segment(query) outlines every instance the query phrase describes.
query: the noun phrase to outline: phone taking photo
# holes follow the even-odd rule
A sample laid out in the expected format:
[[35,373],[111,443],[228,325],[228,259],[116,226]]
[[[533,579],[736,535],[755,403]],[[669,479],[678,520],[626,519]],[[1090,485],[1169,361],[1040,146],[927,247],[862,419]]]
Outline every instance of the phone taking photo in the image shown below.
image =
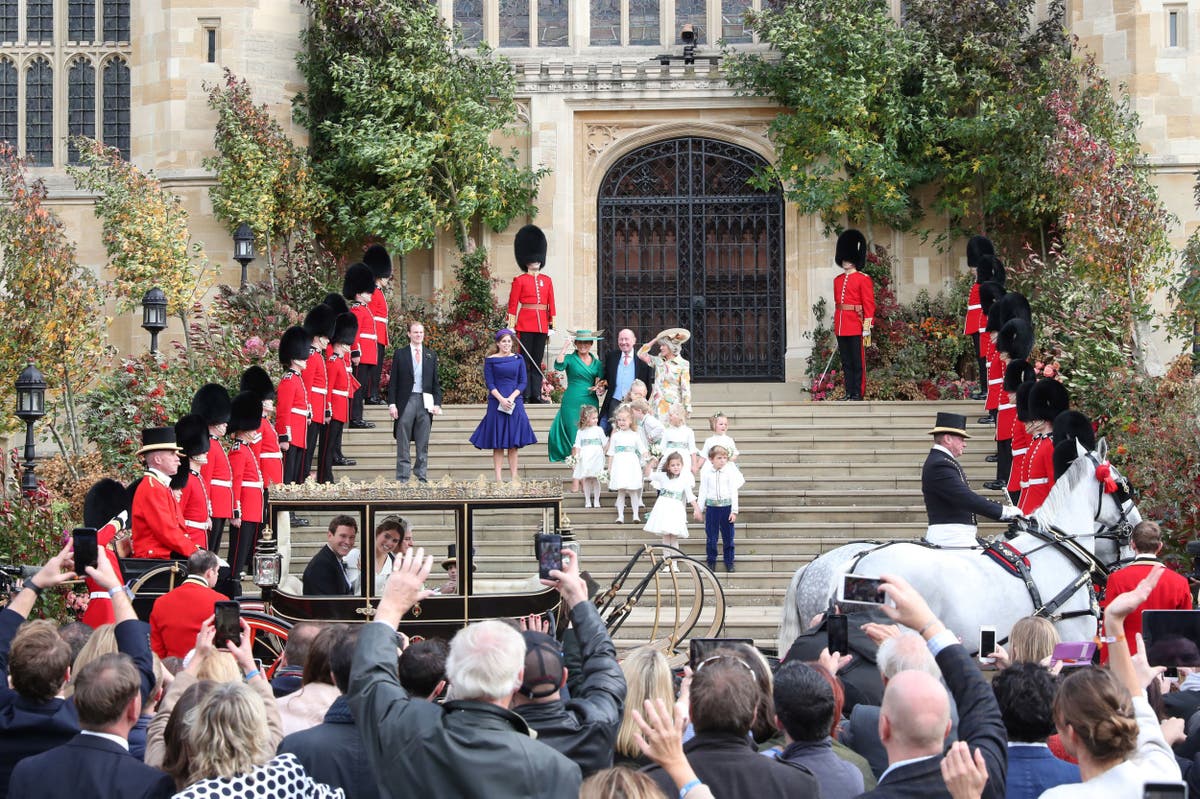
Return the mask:
[[828,648],[830,652],[842,655],[848,654],[849,647],[848,638],[848,617],[844,614],[832,613],[827,616],[827,628]]
[[240,606],[237,602],[229,601],[215,602],[214,609],[214,617],[215,634],[213,644],[218,650],[224,650],[226,642],[231,642],[236,646],[241,646]]
[[1143,790],[1143,799],[1188,799],[1188,788],[1186,783],[1181,781],[1158,781],[1144,783]]
[[87,566],[98,568],[98,550],[97,531],[93,528],[81,527],[74,529],[72,533],[73,547],[73,559],[75,566],[75,572],[79,575],[83,576]]
[[881,589],[883,583],[882,579],[855,574],[844,574],[843,579],[839,587],[838,600],[840,604],[844,603],[862,605],[880,605],[891,604],[887,596]]
[[993,665],[996,659],[988,656],[996,650],[997,644],[996,629],[994,626],[980,626],[979,641],[978,659],[981,664]]
[[562,536],[558,534],[546,533],[538,533],[535,537],[535,548],[539,571],[539,578],[544,579],[551,579],[550,571],[563,569],[562,544]]

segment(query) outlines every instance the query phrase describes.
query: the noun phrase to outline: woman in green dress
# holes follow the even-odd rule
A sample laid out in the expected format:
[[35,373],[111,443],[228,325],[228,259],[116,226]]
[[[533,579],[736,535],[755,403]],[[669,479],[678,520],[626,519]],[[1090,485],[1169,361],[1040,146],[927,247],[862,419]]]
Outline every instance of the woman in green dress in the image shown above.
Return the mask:
[[[562,397],[559,409],[550,429],[548,444],[549,459],[553,462],[562,462],[571,454],[575,441],[581,409],[585,404],[600,408],[595,384],[603,375],[603,368],[600,358],[592,353],[593,344],[602,339],[602,331],[578,330],[569,333],[559,357],[554,364],[554,369],[566,372],[567,386]],[[574,344],[574,352],[569,351]]]

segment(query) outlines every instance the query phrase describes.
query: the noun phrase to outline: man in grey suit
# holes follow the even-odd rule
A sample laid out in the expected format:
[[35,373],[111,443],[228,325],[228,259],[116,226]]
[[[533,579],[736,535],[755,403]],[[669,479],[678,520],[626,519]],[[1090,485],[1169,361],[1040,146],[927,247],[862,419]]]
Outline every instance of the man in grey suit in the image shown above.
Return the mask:
[[[407,482],[412,472],[420,482],[427,482],[427,467],[428,445],[433,415],[441,413],[442,390],[440,385],[436,352],[424,346],[425,329],[420,321],[411,321],[408,330],[409,346],[395,349],[392,360],[388,390],[389,413],[394,422],[394,434],[397,442],[396,479],[401,482]],[[416,447],[415,465],[410,459],[410,442],[414,442]],[[424,396],[429,395],[428,404]]]

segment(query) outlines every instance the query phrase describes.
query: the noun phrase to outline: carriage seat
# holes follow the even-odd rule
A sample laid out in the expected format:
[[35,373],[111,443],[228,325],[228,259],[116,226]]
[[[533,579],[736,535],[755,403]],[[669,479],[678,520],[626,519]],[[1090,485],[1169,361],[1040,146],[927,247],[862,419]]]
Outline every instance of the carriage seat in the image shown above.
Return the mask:
[[165,593],[183,581],[187,575],[187,559],[124,558],[119,559],[122,574],[128,585],[133,585],[149,572],[172,564],[174,568],[171,572],[164,569],[162,573],[154,576],[141,588],[141,592],[156,593]]
[[522,578],[477,578],[472,581],[472,595],[487,594],[519,594],[536,593],[546,590],[546,586],[542,585],[536,573],[528,577]]

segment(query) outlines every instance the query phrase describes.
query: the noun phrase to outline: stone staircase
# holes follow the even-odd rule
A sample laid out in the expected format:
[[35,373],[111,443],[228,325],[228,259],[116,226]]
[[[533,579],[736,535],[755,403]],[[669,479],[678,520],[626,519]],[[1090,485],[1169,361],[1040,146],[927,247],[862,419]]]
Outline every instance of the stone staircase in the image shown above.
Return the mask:
[[[938,410],[965,413],[973,436],[961,461],[974,488],[993,477],[995,468],[983,458],[994,450],[991,428],[974,423],[981,414],[981,402],[811,402],[781,397],[780,386],[735,385],[697,386],[693,425],[699,442],[708,435],[707,416],[719,409],[730,417],[730,432],[740,449],[739,464],[746,478],[737,525],[737,572],[727,575],[719,565],[717,574],[727,598],[726,636],[752,638],[765,647],[773,647],[784,595],[793,571],[823,552],[851,540],[920,537],[926,525],[920,489],[920,469],[931,442],[927,433]],[[643,544],[659,542],[634,523],[615,524],[614,496],[605,490],[600,509],[583,509],[581,494],[570,494],[570,470],[548,461],[544,441],[557,406],[531,406],[531,424],[543,442],[521,450],[521,467],[525,478],[564,479],[564,508],[582,548],[582,564],[605,585]],[[475,450],[467,440],[483,413],[482,405],[446,407],[434,423],[429,462],[429,479],[473,480],[492,476],[491,453]],[[394,445],[385,408],[367,406],[367,418],[378,425],[375,430],[346,430],[343,449],[358,465],[337,469],[337,476],[366,481],[394,475]],[[528,574],[530,520],[500,515],[479,554],[496,577]],[[432,515],[415,520],[416,540],[440,557],[454,523]],[[293,571],[298,571],[324,539],[324,519],[313,517],[313,527],[293,530]],[[630,643],[649,634],[650,608],[638,608],[620,633]],[[703,524],[692,522],[691,537],[680,545],[686,554],[704,561]],[[654,503],[648,486],[646,503]]]

